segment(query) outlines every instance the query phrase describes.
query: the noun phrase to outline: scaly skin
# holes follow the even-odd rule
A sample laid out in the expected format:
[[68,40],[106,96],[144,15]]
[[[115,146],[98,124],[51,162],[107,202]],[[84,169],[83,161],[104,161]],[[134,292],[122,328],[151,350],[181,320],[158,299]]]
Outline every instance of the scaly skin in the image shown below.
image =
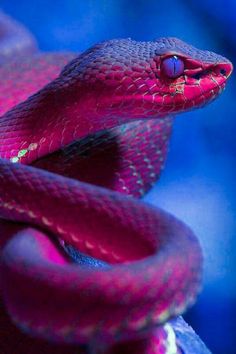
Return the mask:
[[[129,39],[109,41],[96,45],[70,62],[56,79],[59,68],[70,56],[39,56],[6,64],[0,69],[4,84],[0,88],[0,97],[4,100],[1,108],[0,133],[0,214],[3,219],[2,225],[1,286],[2,297],[7,310],[13,321],[23,332],[52,342],[85,345],[93,353],[138,353],[142,354],[178,353],[174,333],[166,322],[171,318],[180,314],[194,301],[199,289],[202,267],[201,249],[197,240],[189,228],[164,211],[144,204],[131,196],[141,197],[156,180],[163,166],[172,119],[167,116],[200,107],[214,99],[222,90],[232,70],[232,64],[226,59],[213,53],[198,50],[175,38],[163,38],[152,42],[137,42]],[[101,260],[99,268],[73,264],[64,251],[68,244],[90,256]],[[168,78],[163,71],[164,59],[176,55],[184,62],[184,72],[176,78]],[[19,79],[25,88],[19,92],[12,82]],[[43,66],[44,74],[39,75]]]

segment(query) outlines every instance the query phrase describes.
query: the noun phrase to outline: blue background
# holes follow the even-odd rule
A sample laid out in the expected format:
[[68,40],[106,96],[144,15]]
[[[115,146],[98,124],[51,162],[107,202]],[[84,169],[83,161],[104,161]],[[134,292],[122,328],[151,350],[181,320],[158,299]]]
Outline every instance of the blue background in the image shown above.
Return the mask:
[[[201,241],[205,256],[204,287],[196,305],[186,314],[187,319],[212,351],[217,354],[232,354],[236,352],[235,334],[236,296],[235,268],[236,250],[235,233],[236,229],[235,214],[236,209],[235,186],[236,125],[235,121],[236,105],[235,93],[236,89],[235,75],[233,75],[226,90],[219,99],[204,109],[188,113],[178,117],[176,121],[166,168],[159,183],[148,193],[146,200],[162,207],[171,212],[190,225]],[[97,41],[113,38],[131,37],[138,40],[149,40],[162,36],[176,36],[200,48],[222,53],[234,63],[236,55],[236,2],[232,0],[165,1],[151,0],[109,0],[90,0],[86,1],[72,0],[51,0],[31,1],[1,0],[0,5],[4,10],[27,26],[37,38],[41,50],[46,51],[70,50],[82,51]]]

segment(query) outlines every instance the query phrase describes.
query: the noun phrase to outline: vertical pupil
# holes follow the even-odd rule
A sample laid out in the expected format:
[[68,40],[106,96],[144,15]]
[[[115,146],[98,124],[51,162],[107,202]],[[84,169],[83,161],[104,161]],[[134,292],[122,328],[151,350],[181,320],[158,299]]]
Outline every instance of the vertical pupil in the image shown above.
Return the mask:
[[173,68],[173,72],[175,76],[176,74],[177,67],[176,69],[176,67],[178,63],[177,62],[178,59],[177,56],[174,56],[173,59],[173,65],[174,63]]
[[170,78],[176,78],[182,74],[184,70],[184,64],[183,60],[178,57],[179,56],[174,55],[174,56],[166,58],[162,61],[162,69],[165,75]]

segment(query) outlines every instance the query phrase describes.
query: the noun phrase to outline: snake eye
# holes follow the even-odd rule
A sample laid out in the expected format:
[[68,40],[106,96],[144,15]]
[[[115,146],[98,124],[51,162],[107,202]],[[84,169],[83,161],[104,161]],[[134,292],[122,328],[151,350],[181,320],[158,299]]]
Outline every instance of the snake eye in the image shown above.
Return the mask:
[[176,78],[183,74],[184,70],[184,64],[183,60],[179,58],[180,57],[173,55],[175,56],[173,56],[163,59],[162,64],[162,69],[165,75],[169,78]]

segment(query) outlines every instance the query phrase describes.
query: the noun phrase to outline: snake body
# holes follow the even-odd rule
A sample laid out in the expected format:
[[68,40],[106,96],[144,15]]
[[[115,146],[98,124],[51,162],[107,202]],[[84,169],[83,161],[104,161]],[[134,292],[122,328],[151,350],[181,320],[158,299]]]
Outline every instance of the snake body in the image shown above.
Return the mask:
[[[138,42],[130,39],[112,40],[97,44],[76,58],[72,54],[60,55],[41,55],[5,61],[0,70],[3,81],[0,87],[1,110],[0,129],[0,167],[1,265],[1,293],[5,308],[12,320],[25,334],[51,342],[63,344],[55,352],[60,353],[64,344],[71,345],[65,352],[73,352],[72,345],[86,346],[93,353],[175,353],[179,350],[167,321],[180,314],[193,303],[199,290],[202,270],[202,257],[199,243],[190,229],[170,214],[138,200],[158,178],[165,159],[172,122],[170,115],[200,107],[211,101],[221,93],[232,70],[232,64],[223,57],[207,51],[201,51],[175,38],[162,38],[151,42]],[[70,247],[76,248],[77,264],[73,263],[64,250]],[[83,261],[84,253],[92,261],[85,266]],[[61,72],[60,68],[69,61]],[[78,263],[78,253],[82,257]]]

